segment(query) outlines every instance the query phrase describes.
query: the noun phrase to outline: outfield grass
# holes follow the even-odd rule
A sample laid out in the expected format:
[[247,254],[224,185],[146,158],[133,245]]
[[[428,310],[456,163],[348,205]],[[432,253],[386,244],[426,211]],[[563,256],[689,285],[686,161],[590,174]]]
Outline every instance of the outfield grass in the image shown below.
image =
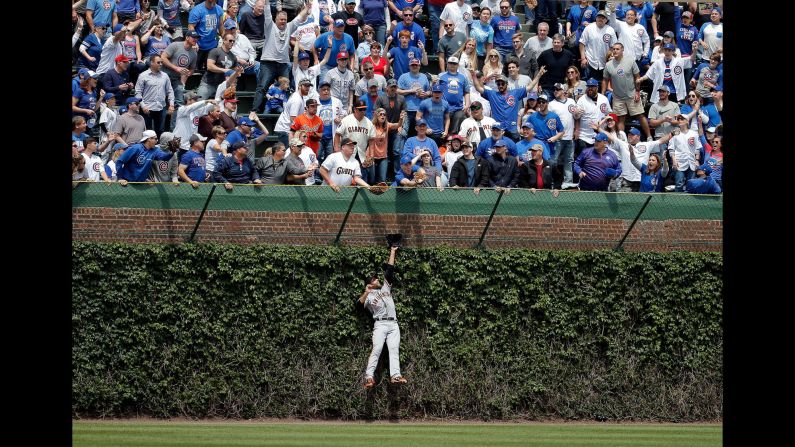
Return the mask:
[[112,421],[94,422],[74,421],[72,432],[73,447],[113,446],[124,447],[167,446],[194,447],[261,446],[407,447],[416,446],[510,446],[555,447],[578,446],[686,447],[722,446],[722,425],[602,424],[541,424],[453,424],[323,423],[270,424],[266,423],[145,422]]

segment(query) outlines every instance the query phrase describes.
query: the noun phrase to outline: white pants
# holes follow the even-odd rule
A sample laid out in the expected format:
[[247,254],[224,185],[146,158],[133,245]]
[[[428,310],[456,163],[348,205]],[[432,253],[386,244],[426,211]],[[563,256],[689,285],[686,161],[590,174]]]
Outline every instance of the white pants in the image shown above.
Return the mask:
[[370,378],[374,376],[375,371],[383,346],[385,339],[387,344],[389,355],[390,376],[394,378],[400,376],[399,352],[400,336],[400,330],[397,321],[375,321],[372,338],[373,346],[368,362],[366,370],[366,377]]

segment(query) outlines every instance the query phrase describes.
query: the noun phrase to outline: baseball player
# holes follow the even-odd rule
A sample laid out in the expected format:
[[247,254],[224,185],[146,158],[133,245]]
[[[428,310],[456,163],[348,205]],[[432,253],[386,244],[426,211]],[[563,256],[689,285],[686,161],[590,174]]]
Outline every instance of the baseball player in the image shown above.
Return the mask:
[[388,346],[391,383],[396,384],[404,384],[408,381],[400,374],[399,353],[400,331],[396,317],[395,307],[391,291],[392,285],[395,281],[394,272],[395,256],[399,247],[392,245],[388,262],[384,266],[384,284],[382,285],[375,273],[370,273],[365,279],[366,288],[358,300],[373,314],[374,324],[372,339],[373,345],[365,372],[365,379],[364,388],[369,389],[375,385],[374,374],[385,340]]

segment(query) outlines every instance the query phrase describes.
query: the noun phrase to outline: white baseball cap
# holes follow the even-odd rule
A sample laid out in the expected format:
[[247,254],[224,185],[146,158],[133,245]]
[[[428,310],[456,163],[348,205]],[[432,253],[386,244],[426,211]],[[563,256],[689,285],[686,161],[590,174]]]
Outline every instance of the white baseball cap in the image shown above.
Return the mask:
[[157,138],[157,134],[152,130],[145,130],[142,135],[143,135],[139,142],[143,142],[150,138]]

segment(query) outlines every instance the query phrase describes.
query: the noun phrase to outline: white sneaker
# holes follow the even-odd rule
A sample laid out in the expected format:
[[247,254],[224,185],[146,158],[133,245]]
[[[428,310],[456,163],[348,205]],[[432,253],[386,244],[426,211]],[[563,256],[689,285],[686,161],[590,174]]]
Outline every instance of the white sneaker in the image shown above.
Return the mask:
[[665,191],[669,192],[674,191],[676,186],[674,185],[669,185],[664,187]]
[[577,188],[579,184],[575,183],[567,182],[563,182],[561,186],[561,190],[562,188],[563,190]]

